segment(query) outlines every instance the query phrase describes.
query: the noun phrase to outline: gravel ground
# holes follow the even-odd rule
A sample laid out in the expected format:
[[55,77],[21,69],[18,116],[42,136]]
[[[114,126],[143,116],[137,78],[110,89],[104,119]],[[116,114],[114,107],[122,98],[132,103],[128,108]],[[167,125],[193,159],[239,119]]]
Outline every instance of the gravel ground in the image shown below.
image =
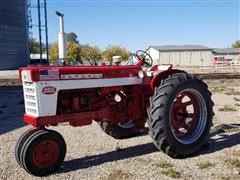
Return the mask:
[[[96,123],[91,126],[76,128],[70,126],[62,125],[53,128],[62,134],[65,139],[67,146],[67,152],[65,160],[61,168],[57,173],[44,178],[45,179],[96,179],[101,180],[110,179],[169,179],[173,178],[184,179],[240,179],[240,129],[238,125],[240,118],[240,89],[239,78],[234,79],[207,79],[206,81],[213,93],[213,99],[215,103],[214,112],[215,110],[214,125],[209,145],[205,147],[196,154],[191,157],[183,159],[174,159],[169,157],[163,153],[156,150],[152,143],[151,137],[147,135],[124,140],[116,140],[103,133]],[[21,87],[17,86],[0,87],[0,179],[43,179],[34,177],[25,172],[17,163],[14,157],[13,150],[16,141],[23,132],[31,127],[23,123],[22,116],[24,109]],[[232,126],[220,126],[223,124]]]

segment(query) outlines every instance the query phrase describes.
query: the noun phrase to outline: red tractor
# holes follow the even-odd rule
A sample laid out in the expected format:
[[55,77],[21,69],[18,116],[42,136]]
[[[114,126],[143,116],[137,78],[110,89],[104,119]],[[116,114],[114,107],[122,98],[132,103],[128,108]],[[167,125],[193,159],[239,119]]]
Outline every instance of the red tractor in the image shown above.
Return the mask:
[[21,68],[19,72],[23,85],[25,104],[25,112],[24,119],[26,123],[30,124],[34,127],[22,135],[18,140],[15,147],[15,154],[17,162],[28,172],[36,176],[45,176],[55,171],[61,164],[65,158],[66,150],[66,145],[63,137],[58,132],[45,128],[51,126],[55,126],[62,123],[68,123],[73,126],[81,126],[90,125],[94,121],[98,122],[102,130],[111,137],[118,139],[123,139],[132,137],[148,131],[153,140],[154,145],[160,150],[172,157],[183,157],[196,152],[208,141],[210,128],[212,126],[213,108],[213,103],[211,99],[211,94],[208,89],[206,84],[195,76],[180,70],[172,69],[172,65],[156,65],[151,67],[152,63],[152,59],[149,54],[143,51],[138,51],[135,55],[138,62],[132,65],[94,66],[79,66],[75,67],[65,66],[47,66],[29,67]]

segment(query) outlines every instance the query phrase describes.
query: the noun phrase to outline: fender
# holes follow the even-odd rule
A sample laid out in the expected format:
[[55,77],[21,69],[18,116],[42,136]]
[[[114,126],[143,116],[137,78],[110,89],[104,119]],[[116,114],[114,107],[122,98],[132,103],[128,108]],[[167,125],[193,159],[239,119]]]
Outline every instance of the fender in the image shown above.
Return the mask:
[[165,79],[170,75],[178,73],[186,73],[186,72],[181,70],[175,69],[171,69],[169,70],[168,70],[160,72],[157,74],[151,79],[150,84],[151,88],[154,89],[154,87],[158,86],[161,82],[161,80]]

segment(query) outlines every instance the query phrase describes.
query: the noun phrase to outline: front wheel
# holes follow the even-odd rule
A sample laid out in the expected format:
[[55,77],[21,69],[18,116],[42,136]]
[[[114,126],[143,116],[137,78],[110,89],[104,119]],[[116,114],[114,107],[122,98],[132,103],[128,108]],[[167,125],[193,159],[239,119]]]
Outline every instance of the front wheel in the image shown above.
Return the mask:
[[17,141],[15,145],[14,152],[15,157],[19,165],[22,167],[22,164],[20,162],[20,155],[22,148],[22,147],[25,142],[27,138],[35,132],[38,130],[34,128],[32,128],[30,129],[21,135]]
[[210,128],[212,124],[213,110],[213,103],[211,99],[211,95],[205,83],[194,76],[184,73],[179,73],[170,76],[162,81],[160,85],[155,88],[154,96],[150,98],[150,105],[148,109],[148,123],[150,131],[149,132],[153,140],[156,147],[169,155],[173,157],[186,156],[196,152],[208,141]]
[[66,146],[65,142],[63,138],[60,134],[55,131],[51,130],[41,129],[31,133],[28,137],[25,138],[20,150],[20,154],[18,155],[21,166],[28,172],[33,175],[38,176],[43,176],[48,175],[54,172],[61,164],[64,159],[66,152]]

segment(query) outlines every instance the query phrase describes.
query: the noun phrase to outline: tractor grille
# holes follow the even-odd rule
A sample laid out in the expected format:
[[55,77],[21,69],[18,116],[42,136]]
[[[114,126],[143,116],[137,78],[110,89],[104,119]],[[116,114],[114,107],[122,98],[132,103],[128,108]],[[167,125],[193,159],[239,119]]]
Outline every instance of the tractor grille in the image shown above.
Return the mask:
[[36,91],[35,83],[31,82],[23,82],[24,93],[25,103],[25,108],[26,114],[33,115],[33,116],[37,116],[38,114],[37,102]]

